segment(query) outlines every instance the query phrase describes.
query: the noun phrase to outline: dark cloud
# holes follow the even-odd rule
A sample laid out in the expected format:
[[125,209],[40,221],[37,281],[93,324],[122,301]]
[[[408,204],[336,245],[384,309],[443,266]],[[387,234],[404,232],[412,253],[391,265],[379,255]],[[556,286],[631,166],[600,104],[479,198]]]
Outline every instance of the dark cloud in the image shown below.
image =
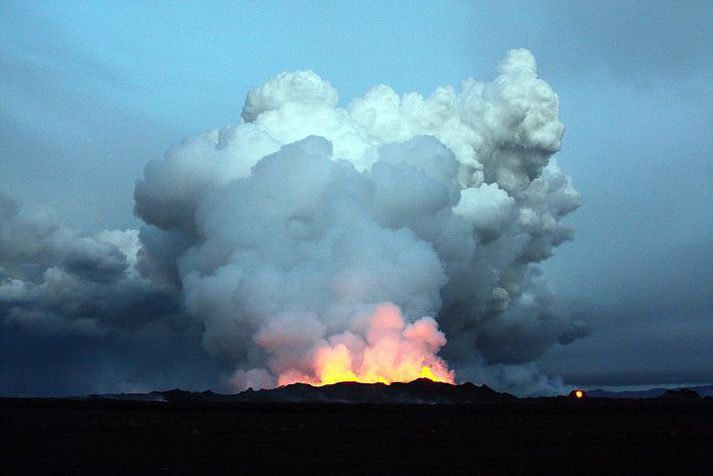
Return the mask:
[[151,321],[172,318],[180,313],[180,300],[175,290],[167,285],[159,285],[141,276],[138,267],[138,254],[140,247],[137,231],[104,231],[95,236],[85,236],[57,223],[52,216],[27,214],[19,204],[0,194],[0,314],[4,324],[25,325],[35,328],[45,325],[70,332],[104,334],[116,329],[132,328],[136,329]]
[[713,376],[710,364],[713,360],[713,288],[713,243],[709,241],[698,244],[650,251],[647,259],[634,259],[632,263],[622,263],[618,273],[610,276],[607,285],[610,290],[595,296],[603,296],[611,302],[587,301],[572,305],[580,310],[580,317],[595,330],[589,337],[565,347],[555,348],[539,361],[545,370],[562,376],[568,383],[586,385],[630,385],[660,383],[710,382]]
[[69,334],[2,323],[0,327],[0,348],[4,349],[0,363],[0,387],[3,396],[38,396],[83,395],[94,393],[141,392],[163,389],[181,388],[201,391],[209,388],[218,391],[229,391],[226,378],[231,369],[205,353],[200,344],[200,332],[186,325],[181,330],[156,328],[142,333],[99,335],[80,333]]
[[143,278],[138,269],[138,253],[140,246],[137,231],[105,231],[93,236],[82,235],[56,222],[51,216],[29,214],[19,203],[0,193],[0,349],[0,392],[4,395],[62,395],[98,392],[145,391],[156,388],[189,387],[196,389],[223,388],[229,372],[221,367],[221,362],[210,358],[200,345],[202,328],[182,313],[180,294],[169,283]]

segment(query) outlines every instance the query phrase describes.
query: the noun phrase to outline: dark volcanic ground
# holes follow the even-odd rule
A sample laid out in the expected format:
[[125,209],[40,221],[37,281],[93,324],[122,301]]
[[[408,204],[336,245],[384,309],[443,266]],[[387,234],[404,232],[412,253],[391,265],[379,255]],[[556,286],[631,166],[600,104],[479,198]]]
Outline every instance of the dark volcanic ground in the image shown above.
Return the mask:
[[390,405],[286,403],[152,402],[97,400],[46,400],[0,399],[0,464],[3,474],[73,474],[160,473],[169,474],[288,473],[485,473],[489,474],[580,473],[628,474],[643,473],[710,474],[713,469],[713,399],[679,400],[566,399],[560,398],[463,405]]

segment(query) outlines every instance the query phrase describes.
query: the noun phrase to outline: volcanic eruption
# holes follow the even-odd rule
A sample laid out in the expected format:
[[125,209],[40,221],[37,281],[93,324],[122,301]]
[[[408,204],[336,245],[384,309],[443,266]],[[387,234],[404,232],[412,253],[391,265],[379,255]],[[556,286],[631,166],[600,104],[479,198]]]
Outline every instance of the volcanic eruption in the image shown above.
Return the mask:
[[552,248],[572,237],[572,230],[559,221],[578,206],[581,198],[550,156],[559,149],[564,128],[558,118],[558,99],[547,83],[537,77],[535,60],[528,50],[511,50],[498,67],[499,76],[491,82],[465,80],[459,90],[441,86],[427,99],[416,93],[399,95],[383,84],[341,107],[335,88],[312,71],[284,72],[248,93],[239,125],[208,131],[169,150],[163,159],[150,162],[135,189],[135,212],[147,224],[141,231],[141,275],[176,288],[187,312],[204,325],[203,344],[210,353],[235,365],[231,381],[235,389],[272,387],[293,382],[323,384],[346,380],[369,382],[409,381],[421,377],[452,383],[456,377],[439,353],[461,368],[522,364],[534,359],[555,342],[566,343],[586,334],[551,298],[535,264],[551,256]]
[[406,324],[398,307],[388,302],[378,306],[368,322],[364,338],[352,333],[346,333],[332,338],[328,344],[316,347],[310,360],[313,365],[313,374],[304,374],[291,369],[278,375],[278,384],[282,385],[298,382],[303,382],[321,385],[347,381],[374,383],[408,382],[420,378],[427,378],[434,381],[454,383],[454,373],[448,369],[444,361],[435,355],[446,342],[443,332],[438,331],[436,322],[432,318],[424,317],[410,324]]

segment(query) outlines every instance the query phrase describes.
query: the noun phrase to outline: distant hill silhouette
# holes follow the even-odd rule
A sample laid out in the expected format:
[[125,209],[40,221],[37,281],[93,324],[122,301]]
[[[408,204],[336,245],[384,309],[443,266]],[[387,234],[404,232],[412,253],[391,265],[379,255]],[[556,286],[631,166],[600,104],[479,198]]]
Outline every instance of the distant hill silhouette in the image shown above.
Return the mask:
[[345,382],[317,387],[305,384],[295,384],[269,390],[251,391],[244,392],[238,395],[245,401],[263,402],[268,401],[291,402],[333,402],[356,403],[475,403],[497,402],[514,399],[512,395],[497,392],[485,385],[477,386],[469,382],[458,385],[435,382],[424,378],[407,383],[394,383],[387,385],[378,383],[370,384],[351,382]]
[[[619,391],[610,391],[599,389],[589,390],[587,393],[590,397],[605,398],[658,398],[662,396],[672,389],[662,388],[650,388],[652,389],[641,390]],[[685,387],[694,391],[701,397],[708,397],[713,396],[713,385],[705,385],[701,386]]]
[[695,391],[691,389],[684,389],[668,390],[661,396],[658,398],[665,399],[701,399],[700,395]]
[[485,385],[477,386],[469,382],[457,385],[436,382],[423,378],[406,383],[393,383],[389,385],[374,383],[343,382],[318,387],[300,383],[283,386],[275,389],[267,389],[255,391],[251,389],[232,395],[219,394],[210,391],[200,392],[191,392],[178,389],[140,394],[122,394],[92,395],[91,398],[96,398],[139,401],[194,402],[244,402],[267,403],[364,403],[387,404],[395,403],[410,404],[446,404],[491,403],[515,400],[515,396],[505,393],[499,393]]
[[[273,389],[255,390],[250,389],[237,394],[221,394],[210,391],[194,392],[177,389],[144,393],[131,393],[92,395],[87,398],[133,401],[194,402],[299,403],[368,403],[385,404],[394,403],[417,404],[446,404],[495,403],[519,400],[511,394],[498,392],[485,385],[478,386],[468,382],[456,385],[437,382],[422,378],[406,383],[393,383],[389,385],[374,383],[343,382],[319,387],[301,383],[292,384]],[[680,389],[655,388],[635,391],[609,391],[597,389],[587,391],[586,396],[592,398],[634,399],[681,398],[695,394],[701,397],[713,397],[713,384]]]

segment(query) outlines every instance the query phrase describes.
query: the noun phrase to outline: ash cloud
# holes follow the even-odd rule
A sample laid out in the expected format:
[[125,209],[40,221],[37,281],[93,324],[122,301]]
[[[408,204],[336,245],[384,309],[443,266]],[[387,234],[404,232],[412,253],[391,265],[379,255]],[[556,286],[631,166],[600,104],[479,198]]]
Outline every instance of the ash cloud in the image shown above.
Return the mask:
[[[365,317],[384,301],[397,305],[410,323],[426,316],[434,317],[449,341],[442,354],[454,363],[478,356],[485,366],[529,363],[555,343],[567,343],[587,334],[586,328],[570,319],[549,294],[535,265],[551,256],[553,248],[572,238],[573,230],[560,221],[581,204],[579,194],[551,156],[559,150],[564,129],[558,118],[558,98],[546,82],[538,78],[534,58],[527,50],[511,50],[498,67],[499,74],[492,82],[465,80],[459,90],[443,86],[427,98],[414,93],[399,95],[383,84],[339,108],[337,94],[330,84],[309,70],[281,74],[247,94],[240,125],[206,132],[171,149],[163,160],[150,162],[135,189],[136,213],[149,226],[142,234],[144,259],[154,276],[163,276],[181,287],[186,311],[204,323],[203,344],[212,354],[233,360],[238,373],[264,385],[274,382],[280,366],[307,372],[303,359],[315,348],[343,333],[364,333]],[[265,346],[269,332],[279,333],[279,346]]]
[[201,347],[202,326],[183,312],[180,289],[140,271],[144,249],[137,230],[106,230],[90,237],[64,225],[50,213],[29,210],[0,191],[0,367],[0,391],[4,395],[29,396],[58,396],[182,387],[199,389],[220,384],[221,363],[207,357]]
[[130,331],[139,329],[151,321],[177,314],[180,309],[180,299],[173,291],[141,276],[137,269],[138,257],[141,246],[136,230],[119,230],[103,231],[94,236],[85,236],[63,225],[49,213],[32,213],[4,194],[0,194],[0,310],[3,325],[24,327],[53,332],[104,335],[113,331]]
[[574,232],[560,221],[580,205],[580,196],[552,157],[559,150],[564,129],[558,118],[558,97],[538,75],[533,55],[526,50],[511,50],[498,67],[498,77],[487,83],[468,78],[458,90],[443,86],[426,98],[414,93],[400,95],[382,84],[341,108],[333,86],[311,71],[283,73],[248,93],[239,125],[210,131],[175,146],[162,159],[149,162],[135,188],[135,212],[145,223],[141,230],[111,230],[88,236],[64,226],[48,214],[32,214],[6,196],[0,196],[0,317],[5,336],[37,332],[99,342],[154,342],[161,337],[190,347],[198,339],[219,364],[205,375],[216,375],[224,367],[224,381],[236,388],[274,386],[283,374],[311,375],[310,356],[320,349],[363,348],[372,315],[385,305],[395,305],[406,326],[434,324],[422,338],[446,335],[433,349],[464,377],[473,376],[503,390],[548,393],[562,383],[542,376],[531,362],[556,343],[567,344],[588,334],[585,326],[573,320],[549,293],[537,266]]

